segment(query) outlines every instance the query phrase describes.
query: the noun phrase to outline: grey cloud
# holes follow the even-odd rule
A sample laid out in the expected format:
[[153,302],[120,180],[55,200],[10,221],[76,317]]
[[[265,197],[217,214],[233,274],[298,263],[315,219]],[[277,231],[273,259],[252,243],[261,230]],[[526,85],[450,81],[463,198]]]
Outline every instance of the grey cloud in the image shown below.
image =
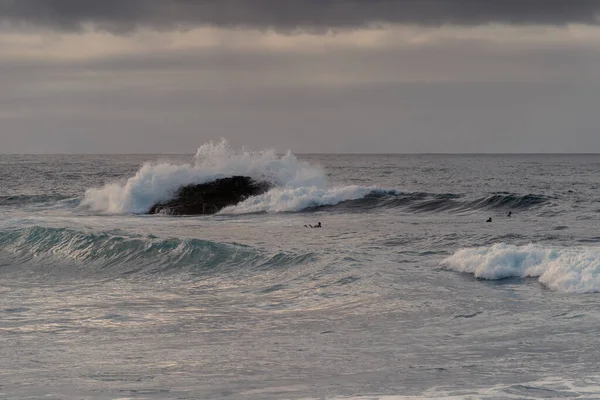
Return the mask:
[[[510,49],[499,43],[446,42],[418,48],[338,49],[322,54],[272,53],[258,50],[243,52],[219,47],[200,52],[152,52],[81,60],[0,60],[0,123],[0,152],[187,152],[210,139],[225,137],[235,146],[246,145],[256,149],[271,147],[299,152],[532,152],[597,151],[600,147],[598,103],[600,99],[600,53],[591,45],[560,47]],[[317,78],[341,75],[361,78],[331,85],[319,83]]]
[[341,88],[380,84],[406,83],[511,82],[573,82],[580,83],[600,81],[600,53],[593,45],[583,44],[569,46],[527,47],[512,49],[509,45],[472,41],[463,42],[450,40],[419,47],[351,48],[334,48],[326,53],[276,52],[258,49],[243,51],[218,47],[197,52],[185,50],[159,50],[137,53],[118,54],[96,58],[76,60],[0,59],[0,85],[3,89],[3,98],[12,93],[19,97],[35,94],[80,93],[83,102],[89,93],[126,89],[157,92],[161,94],[200,91],[208,96],[239,93],[243,91],[285,91],[298,88],[337,90]]
[[[133,93],[100,93],[88,98],[85,104],[79,99],[55,98],[29,112],[37,117],[9,118],[3,119],[3,129],[13,136],[6,138],[0,137],[0,148],[6,152],[187,152],[208,140],[226,136],[235,146],[246,145],[256,149],[270,147],[297,152],[531,152],[598,151],[600,140],[596,128],[600,120],[595,105],[599,100],[597,88],[576,89],[564,84],[521,84],[492,83],[478,85],[466,84],[432,85],[401,84],[346,89],[338,92],[293,90],[285,93],[252,93],[240,99],[238,95],[215,100],[198,92],[147,100],[145,96]],[[39,112],[47,114],[39,119]]]
[[286,31],[343,29],[382,23],[415,24],[432,26],[444,24],[472,25],[489,23],[562,25],[568,23],[597,24],[600,10],[600,2],[596,0],[271,0],[41,0],[0,0],[0,20],[12,24],[24,24],[69,31],[79,30],[86,24],[91,24],[97,29],[123,33],[142,27],[165,29],[187,28],[204,25],[266,29],[271,28]]

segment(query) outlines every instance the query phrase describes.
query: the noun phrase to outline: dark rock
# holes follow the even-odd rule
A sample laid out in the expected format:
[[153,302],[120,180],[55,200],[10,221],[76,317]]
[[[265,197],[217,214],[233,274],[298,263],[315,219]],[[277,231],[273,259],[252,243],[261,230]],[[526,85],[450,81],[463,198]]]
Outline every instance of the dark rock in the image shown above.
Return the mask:
[[179,189],[171,200],[158,203],[151,207],[148,214],[189,215],[194,215],[213,214],[228,206],[235,205],[249,197],[262,194],[269,190],[273,186],[267,182],[257,182],[250,178],[245,176],[233,176],[233,177],[218,179],[208,183],[184,186]]

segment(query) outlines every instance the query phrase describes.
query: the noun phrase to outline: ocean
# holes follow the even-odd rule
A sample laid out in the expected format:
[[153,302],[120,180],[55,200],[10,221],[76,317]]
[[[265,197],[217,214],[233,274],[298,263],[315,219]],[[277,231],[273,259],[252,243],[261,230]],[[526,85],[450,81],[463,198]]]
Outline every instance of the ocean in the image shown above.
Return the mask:
[[[0,155],[0,399],[462,399],[600,398],[600,306],[600,155],[300,155],[233,149],[224,142],[203,144],[195,155]],[[154,203],[168,199],[179,186],[241,174],[276,185],[264,195],[252,197],[215,215],[185,217],[144,214]],[[305,228],[321,221],[322,229]]]

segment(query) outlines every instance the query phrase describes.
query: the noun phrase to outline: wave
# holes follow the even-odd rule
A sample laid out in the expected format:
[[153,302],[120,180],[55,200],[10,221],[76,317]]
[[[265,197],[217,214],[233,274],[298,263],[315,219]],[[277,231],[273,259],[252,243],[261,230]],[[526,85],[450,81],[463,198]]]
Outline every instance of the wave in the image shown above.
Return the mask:
[[220,214],[238,214],[264,212],[290,212],[308,210],[317,208],[321,206],[334,206],[342,203],[364,198],[374,193],[378,193],[383,190],[371,187],[351,186],[328,188],[318,187],[287,188],[275,188],[261,195],[249,198],[235,206],[231,206],[221,210]]
[[[277,187],[261,195],[248,198],[237,205],[224,208],[219,214],[231,214],[293,212],[327,211],[332,212],[367,212],[378,209],[390,209],[399,208],[412,213],[449,212],[465,212],[483,210],[526,210],[538,207],[548,203],[549,198],[538,195],[497,194],[468,201],[460,194],[444,193],[440,194],[419,192],[411,193],[404,193],[389,189],[351,185],[336,187],[309,186],[296,188],[284,187]],[[53,195],[24,195],[20,196],[0,196],[0,206],[49,205],[66,205],[71,207],[80,204],[80,199],[69,196]],[[116,208],[109,207],[104,209],[92,207],[98,211],[113,212],[122,209],[122,204]],[[145,208],[138,201],[140,208],[132,207],[128,212],[143,212]],[[107,193],[101,195],[100,203],[105,203]],[[91,189],[86,195],[92,196],[98,189]],[[83,204],[90,205],[89,201],[84,200]],[[148,200],[140,202],[148,205]]]
[[545,196],[529,194],[525,195],[509,194],[495,194],[490,196],[479,198],[474,200],[460,201],[456,201],[457,197],[443,197],[449,195],[435,195],[433,200],[424,201],[411,206],[411,210],[423,212],[432,211],[449,211],[447,210],[460,211],[493,210],[497,209],[516,210],[525,210],[545,204],[550,200]]
[[67,200],[78,200],[72,196],[58,195],[9,195],[7,196],[0,196],[0,206],[17,206],[50,203],[54,203]]
[[97,212],[118,214],[123,213],[145,213],[156,203],[169,200],[178,188],[186,185],[206,183],[217,179],[239,175],[247,176],[257,181],[267,181],[277,187],[288,189],[296,189],[310,187],[325,188],[327,183],[326,175],[321,168],[299,160],[289,151],[281,157],[272,149],[254,152],[245,149],[233,150],[224,139],[217,143],[210,142],[200,147],[195,155],[193,164],[176,165],[169,163],[145,163],[134,176],[123,182],[110,183],[101,188],[87,189],[82,204]]
[[[101,271],[122,275],[128,275],[134,273],[156,273],[175,272],[208,273],[219,271],[279,268],[302,263],[312,258],[313,254],[299,254],[277,253],[271,255],[251,247],[234,243],[222,243],[197,239],[159,238],[152,236],[127,235],[107,232],[96,233],[64,228],[55,228],[34,226],[32,227],[0,232],[0,253],[5,265],[18,266],[26,264],[36,268],[61,267],[72,266],[85,267],[84,274]],[[60,273],[60,268],[55,268],[55,272]]]
[[403,193],[392,190],[374,187],[352,186],[325,188],[318,187],[286,188],[275,188],[264,194],[252,197],[235,206],[231,206],[222,210],[221,214],[237,214],[263,212],[333,211],[347,212],[351,211],[360,212],[378,209],[403,208],[408,212],[418,213],[452,211],[457,212],[463,212],[483,210],[526,210],[548,203],[548,198],[536,195],[516,195],[512,194],[502,195],[497,194],[473,200],[461,200],[463,196],[459,194],[409,193]]
[[496,208],[519,209],[526,209],[545,204],[549,201],[549,198],[545,196],[529,194],[520,196],[519,195],[504,193],[502,194],[495,194],[491,196],[476,200],[472,202],[468,205],[468,208]]
[[87,189],[82,205],[96,212],[113,214],[132,213],[147,213],[154,204],[170,200],[178,189],[186,185],[206,183],[217,179],[241,175],[249,177],[259,182],[266,181],[273,185],[272,189],[262,195],[251,197],[236,205],[221,210],[221,214],[237,214],[263,212],[291,212],[319,210],[363,211],[378,208],[393,208],[404,207],[409,212],[471,211],[476,210],[504,209],[523,210],[542,205],[548,202],[548,197],[533,194],[521,195],[505,193],[499,193],[473,200],[465,200],[461,194],[404,193],[393,190],[371,186],[329,186],[325,172],[321,167],[299,160],[290,151],[280,157],[274,150],[253,151],[231,149],[226,141],[210,142],[199,148],[192,164],[152,163],[144,164],[133,177],[121,182],[110,183],[100,188]]
[[[546,197],[532,194],[524,195],[509,194],[501,195],[496,194],[472,200],[464,199],[464,195],[448,193],[441,194],[416,192],[412,193],[403,193],[392,190],[372,188],[369,190],[355,190],[356,198],[334,203],[317,204],[316,198],[314,206],[309,205],[306,209],[336,211],[366,211],[377,209],[401,208],[413,213],[442,212],[446,211],[459,212],[464,212],[486,210],[526,210],[544,205],[550,200]],[[366,195],[360,196],[366,191]],[[306,200],[304,204],[310,203]]]
[[517,246],[500,243],[491,246],[460,249],[451,256],[443,260],[441,264],[449,269],[473,274],[477,278],[492,280],[502,279],[512,277],[537,277],[539,282],[556,291],[575,293],[600,292],[600,247],[549,248],[533,244],[522,246]]

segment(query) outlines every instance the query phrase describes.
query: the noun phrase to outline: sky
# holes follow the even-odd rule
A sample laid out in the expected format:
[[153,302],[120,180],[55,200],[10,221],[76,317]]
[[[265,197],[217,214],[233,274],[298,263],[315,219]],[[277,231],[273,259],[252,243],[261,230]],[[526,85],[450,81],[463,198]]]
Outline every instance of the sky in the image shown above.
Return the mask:
[[0,153],[192,153],[206,141],[226,138],[231,145],[303,153],[469,153],[600,152],[600,0],[103,0],[0,0]]

